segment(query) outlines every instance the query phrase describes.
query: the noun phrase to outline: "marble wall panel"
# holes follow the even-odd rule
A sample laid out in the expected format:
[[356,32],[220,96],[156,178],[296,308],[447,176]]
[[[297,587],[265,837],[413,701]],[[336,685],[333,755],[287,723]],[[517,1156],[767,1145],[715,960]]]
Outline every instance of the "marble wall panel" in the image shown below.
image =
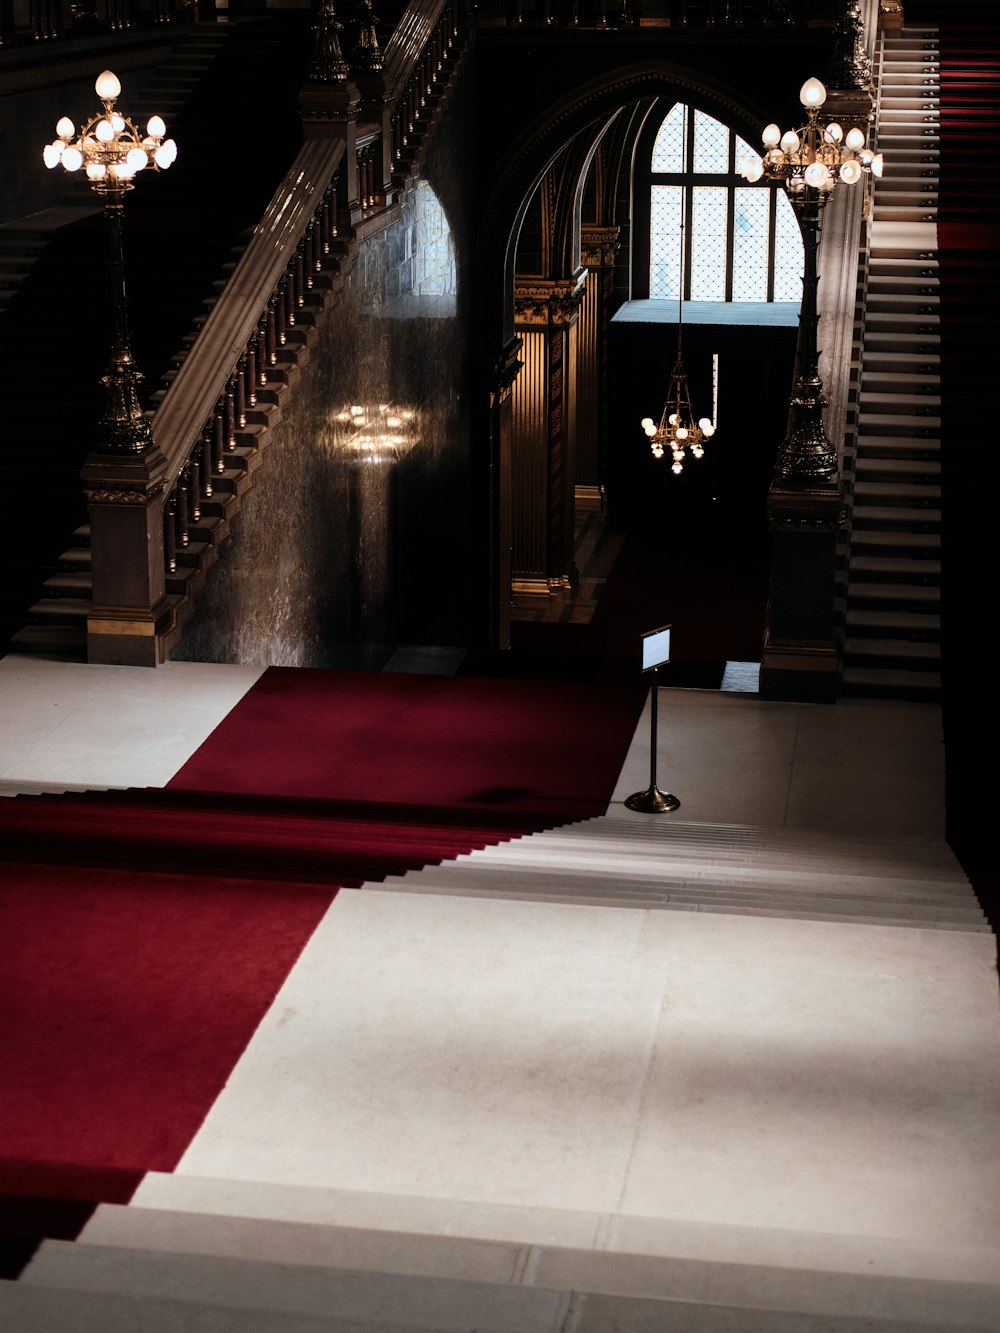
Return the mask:
[[398,643],[466,643],[469,599],[465,572],[469,478],[467,257],[471,252],[461,175],[468,160],[463,117],[453,115],[403,198],[397,220],[361,245],[312,334],[310,357],[271,432],[264,459],[174,658],[247,664],[328,665],[380,668]]

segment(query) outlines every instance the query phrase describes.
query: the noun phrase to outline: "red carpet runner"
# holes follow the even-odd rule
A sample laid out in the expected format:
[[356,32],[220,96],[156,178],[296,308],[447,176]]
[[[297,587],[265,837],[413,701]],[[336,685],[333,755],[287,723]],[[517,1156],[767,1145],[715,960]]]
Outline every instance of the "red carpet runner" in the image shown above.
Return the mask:
[[0,1233],[8,1238],[4,1275],[16,1273],[41,1235],[74,1236],[99,1200],[126,1201],[147,1169],[169,1170],[177,1163],[340,884],[360,883],[605,809],[631,739],[645,692],[639,687],[349,673],[271,668],[170,783],[170,789],[19,798],[0,802],[0,833],[8,856],[0,901],[2,1023],[0,1032]]

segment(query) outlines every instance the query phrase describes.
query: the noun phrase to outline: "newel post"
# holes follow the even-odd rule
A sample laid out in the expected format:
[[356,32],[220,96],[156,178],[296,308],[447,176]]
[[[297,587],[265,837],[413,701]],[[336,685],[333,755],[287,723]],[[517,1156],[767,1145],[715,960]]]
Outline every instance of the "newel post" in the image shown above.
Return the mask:
[[305,139],[325,138],[342,140],[345,146],[344,157],[339,172],[338,201],[339,222],[347,231],[361,219],[361,209],[357,155],[357,121],[360,105],[360,92],[349,76],[350,69],[341,49],[339,35],[343,27],[337,18],[332,0],[321,0],[314,28],[316,43],[307,79],[299,91],[298,103]]
[[155,445],[140,453],[125,455],[94,452],[89,455],[81,473],[90,514],[93,594],[87,625],[87,661],[94,663],[136,666],[157,666],[162,660],[162,639],[172,626],[174,614],[167,601],[165,582],[163,522],[167,460]]

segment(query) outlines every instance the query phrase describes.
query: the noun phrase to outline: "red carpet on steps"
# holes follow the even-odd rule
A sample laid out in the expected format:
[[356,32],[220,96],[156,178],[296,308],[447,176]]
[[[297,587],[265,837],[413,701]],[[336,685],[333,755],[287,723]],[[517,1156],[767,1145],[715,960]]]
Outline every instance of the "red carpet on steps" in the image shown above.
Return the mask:
[[269,669],[165,789],[53,795],[0,800],[0,834],[7,856],[0,895],[0,1239],[0,1276],[16,1275],[41,1236],[74,1237],[98,1201],[126,1202],[147,1169],[171,1170],[184,1151],[339,886],[375,879],[550,825],[601,813],[610,798],[641,710],[645,685],[536,682],[274,669]]

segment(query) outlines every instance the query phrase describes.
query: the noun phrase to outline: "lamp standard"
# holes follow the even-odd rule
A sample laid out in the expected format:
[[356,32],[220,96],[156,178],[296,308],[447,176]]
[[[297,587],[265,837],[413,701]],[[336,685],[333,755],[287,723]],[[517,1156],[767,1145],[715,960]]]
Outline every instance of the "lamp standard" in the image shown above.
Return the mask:
[[807,125],[783,133],[775,123],[763,130],[764,156],[743,166],[743,174],[751,183],[765,176],[770,180],[783,181],[802,231],[804,248],[803,293],[801,305],[798,372],[790,402],[789,431],[778,452],[776,471],[779,480],[807,484],[830,482],[838,473],[837,451],[826,436],[821,413],[827,402],[818,370],[817,327],[817,256],[822,212],[830,195],[839,184],[854,185],[867,173],[882,176],[883,156],[869,151],[865,131],[855,126],[846,133],[836,121],[822,126],[818,115],[828,93],[821,81],[810,77],[800,90],[800,100],[807,113]]
[[51,169],[60,166],[71,173],[84,169],[89,185],[102,200],[109,238],[112,306],[112,345],[108,369],[101,382],[108,390],[106,407],[98,428],[96,449],[103,453],[131,455],[142,453],[153,446],[151,429],[138,401],[137,386],[143,376],[136,369],[130,347],[127,316],[122,228],[125,195],[132,189],[135,175],[148,166],[165,171],[175,159],[177,150],[173,140],[164,138],[167,129],[158,114],[149,119],[144,137],[133,122],[114,109],[121,90],[120,81],[107,69],[96,80],[95,89],[104,109],[85,123],[78,136],[73,122],[64,115],[56,125],[57,138],[43,149],[44,164]]

